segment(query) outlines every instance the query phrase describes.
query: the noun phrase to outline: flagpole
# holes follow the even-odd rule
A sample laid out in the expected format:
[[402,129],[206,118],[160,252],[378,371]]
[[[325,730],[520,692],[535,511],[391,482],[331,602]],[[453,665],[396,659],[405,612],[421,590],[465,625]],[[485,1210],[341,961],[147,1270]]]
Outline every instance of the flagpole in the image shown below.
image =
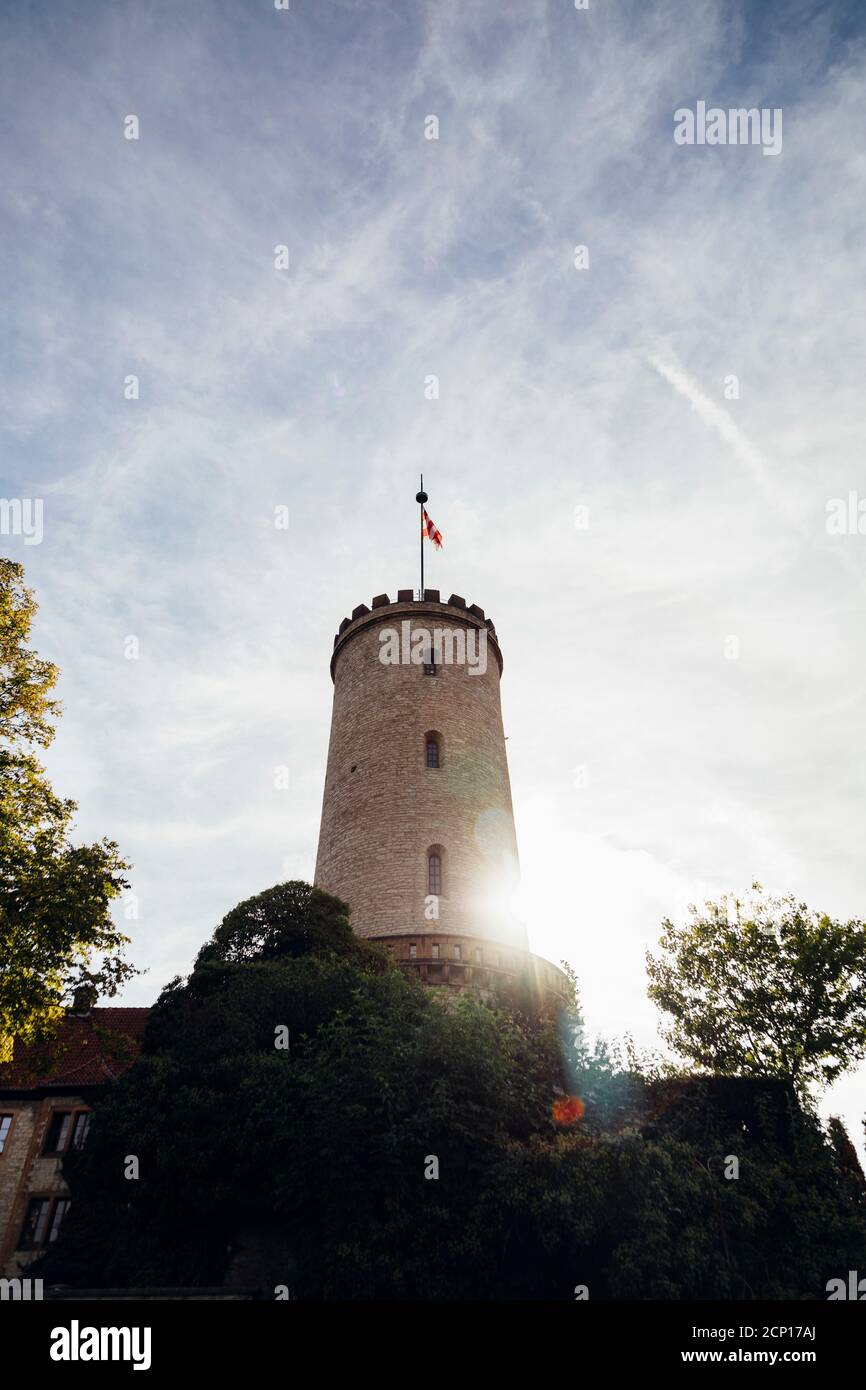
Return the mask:
[[421,489],[416,495],[416,500],[420,505],[421,537],[421,582],[420,597],[423,602],[424,596],[424,534],[423,513],[424,505],[428,499],[428,495],[423,491],[423,474],[421,474]]

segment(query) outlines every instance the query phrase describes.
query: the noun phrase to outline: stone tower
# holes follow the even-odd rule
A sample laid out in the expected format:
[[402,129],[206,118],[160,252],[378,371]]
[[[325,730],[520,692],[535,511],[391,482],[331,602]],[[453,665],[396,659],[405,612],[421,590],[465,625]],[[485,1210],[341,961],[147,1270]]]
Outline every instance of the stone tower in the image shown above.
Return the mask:
[[518,859],[499,692],[503,661],[494,626],[481,609],[455,594],[442,603],[438,591],[427,589],[418,601],[411,590],[400,590],[394,604],[385,593],[358,607],[339,626],[331,662],[334,699],[315,880],[316,885],[349,903],[353,928],[360,935],[387,943],[401,962],[428,983],[490,987],[524,975],[560,995],[566,986],[561,971],[528,953],[525,927],[517,916]]

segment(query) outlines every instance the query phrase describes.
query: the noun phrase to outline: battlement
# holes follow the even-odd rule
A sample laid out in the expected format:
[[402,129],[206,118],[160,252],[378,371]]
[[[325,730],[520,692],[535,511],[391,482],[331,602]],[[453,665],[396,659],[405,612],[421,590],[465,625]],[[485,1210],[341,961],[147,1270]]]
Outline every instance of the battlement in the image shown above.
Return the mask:
[[360,604],[352,610],[351,616],[343,619],[334,637],[331,670],[332,678],[337,651],[358,631],[372,623],[387,618],[401,619],[423,613],[434,619],[446,620],[450,617],[477,628],[485,628],[501,673],[503,662],[493,621],[485,616],[484,610],[476,604],[468,604],[462,596],[453,593],[446,602],[440,598],[440,590],[424,588],[423,598],[416,597],[417,590],[399,588],[396,600],[392,602],[387,592],[373,597],[370,605]]

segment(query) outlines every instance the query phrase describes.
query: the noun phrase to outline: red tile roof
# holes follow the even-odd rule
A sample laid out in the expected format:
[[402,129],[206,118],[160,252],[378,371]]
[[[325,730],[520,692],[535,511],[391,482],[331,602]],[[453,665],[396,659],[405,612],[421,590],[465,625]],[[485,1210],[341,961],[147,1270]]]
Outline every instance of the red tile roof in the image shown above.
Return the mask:
[[97,1007],[84,1014],[67,1014],[60,1023],[51,1043],[26,1045],[16,1040],[12,1062],[0,1065],[0,1090],[30,1090],[36,1088],[63,1085],[72,1088],[103,1084],[116,1078],[131,1067],[137,1057],[150,1008]]

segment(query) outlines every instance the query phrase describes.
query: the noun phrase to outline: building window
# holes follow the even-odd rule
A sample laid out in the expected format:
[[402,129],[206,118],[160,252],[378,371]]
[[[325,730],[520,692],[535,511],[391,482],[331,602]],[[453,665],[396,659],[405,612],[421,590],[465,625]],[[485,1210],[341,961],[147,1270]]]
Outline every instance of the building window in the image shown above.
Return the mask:
[[63,1220],[70,1205],[70,1199],[60,1199],[55,1202],[49,1226],[48,1241],[50,1243],[54,1242],[57,1238]]
[[30,1200],[22,1231],[18,1248],[26,1250],[37,1250],[56,1240],[63,1220],[70,1205],[70,1200],[66,1198],[52,1199],[48,1197],[37,1197]]
[[65,1152],[72,1120],[72,1112],[54,1111],[49,1124],[43,1149],[43,1154],[52,1154]]
[[11,1128],[12,1120],[12,1114],[8,1113],[0,1114],[0,1154],[2,1154]]
[[77,1150],[83,1148],[88,1136],[92,1116],[90,1111],[83,1110],[73,1111],[58,1111],[52,1112],[42,1151],[43,1155],[62,1154],[70,1147]]
[[440,896],[442,892],[442,861],[439,853],[431,851],[428,856],[428,895]]
[[35,1198],[30,1201],[24,1223],[19,1248],[26,1249],[36,1249],[44,1245],[51,1205],[50,1198]]
[[92,1117],[91,1111],[83,1111],[78,1113],[75,1117],[72,1139],[72,1148],[76,1150],[80,1150],[84,1147],[89,1133]]
[[462,958],[462,949],[460,945],[456,944],[453,948],[453,956],[455,960],[460,961]]
[[417,945],[413,943],[409,945],[409,959],[417,959]]
[[433,960],[440,960],[440,948],[439,943],[434,942],[431,946],[431,952]]

